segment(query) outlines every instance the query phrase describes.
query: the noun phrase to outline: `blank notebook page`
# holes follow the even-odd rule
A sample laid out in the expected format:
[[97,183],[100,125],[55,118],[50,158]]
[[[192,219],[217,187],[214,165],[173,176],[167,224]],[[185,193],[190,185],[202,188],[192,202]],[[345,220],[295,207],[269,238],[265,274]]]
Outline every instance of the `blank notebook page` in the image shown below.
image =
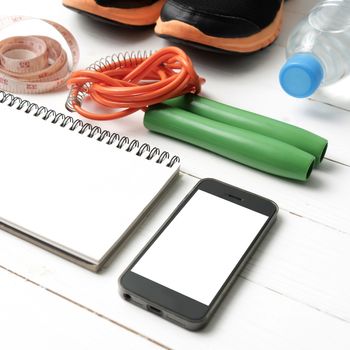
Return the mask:
[[134,154],[88,137],[42,119],[7,106],[0,103],[0,221],[18,229],[92,263],[97,264],[144,211],[149,204],[155,198],[178,171],[178,163],[171,168],[164,163],[158,164],[155,159],[147,160]]

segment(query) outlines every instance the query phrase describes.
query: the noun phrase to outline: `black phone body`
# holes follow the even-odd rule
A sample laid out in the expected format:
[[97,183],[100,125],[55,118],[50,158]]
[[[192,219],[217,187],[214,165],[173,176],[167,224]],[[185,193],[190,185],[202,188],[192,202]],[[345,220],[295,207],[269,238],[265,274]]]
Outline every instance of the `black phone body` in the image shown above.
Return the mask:
[[277,216],[278,208],[275,203],[265,198],[213,179],[202,179],[184,199],[120,277],[119,282],[121,295],[128,301],[183,327],[196,331],[206,325],[234,281],[265,235]]

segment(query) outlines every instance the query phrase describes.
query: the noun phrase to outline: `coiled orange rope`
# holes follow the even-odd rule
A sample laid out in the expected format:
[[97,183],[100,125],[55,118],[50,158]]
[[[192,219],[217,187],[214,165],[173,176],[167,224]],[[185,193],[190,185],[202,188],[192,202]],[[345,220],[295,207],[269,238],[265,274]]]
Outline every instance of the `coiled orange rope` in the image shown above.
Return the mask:
[[[148,58],[121,59],[118,64],[112,63],[103,66],[95,71],[89,70],[76,71],[72,74],[67,83],[71,90],[72,107],[80,114],[90,119],[99,120],[109,120],[124,117],[136,111],[161,102],[170,98],[189,93],[199,93],[204,79],[198,76],[189,57],[180,49],[176,47],[167,47],[156,52]],[[81,106],[78,97],[80,93],[87,94],[96,103],[106,107],[120,110],[107,114],[97,114],[88,111]]]

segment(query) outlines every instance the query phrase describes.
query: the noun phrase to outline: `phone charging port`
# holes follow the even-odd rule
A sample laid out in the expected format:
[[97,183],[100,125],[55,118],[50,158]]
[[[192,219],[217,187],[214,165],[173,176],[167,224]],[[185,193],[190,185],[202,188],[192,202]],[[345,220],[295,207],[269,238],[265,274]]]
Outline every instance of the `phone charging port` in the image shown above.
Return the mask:
[[159,316],[163,315],[162,314],[162,311],[150,305],[147,305],[147,310]]

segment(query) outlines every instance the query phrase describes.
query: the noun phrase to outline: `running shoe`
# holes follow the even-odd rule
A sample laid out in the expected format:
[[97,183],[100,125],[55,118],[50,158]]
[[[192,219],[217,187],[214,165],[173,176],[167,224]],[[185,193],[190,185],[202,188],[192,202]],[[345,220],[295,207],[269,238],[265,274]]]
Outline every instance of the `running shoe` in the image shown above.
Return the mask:
[[165,0],[63,0],[63,5],[73,10],[90,16],[96,19],[116,25],[139,27],[151,25],[155,24],[160,14],[160,12]]
[[257,51],[268,46],[278,37],[281,27],[283,11],[283,0],[168,0],[165,4],[155,27],[155,31],[159,36],[180,42],[184,42],[192,45],[206,48],[210,50],[231,52],[248,53]]

